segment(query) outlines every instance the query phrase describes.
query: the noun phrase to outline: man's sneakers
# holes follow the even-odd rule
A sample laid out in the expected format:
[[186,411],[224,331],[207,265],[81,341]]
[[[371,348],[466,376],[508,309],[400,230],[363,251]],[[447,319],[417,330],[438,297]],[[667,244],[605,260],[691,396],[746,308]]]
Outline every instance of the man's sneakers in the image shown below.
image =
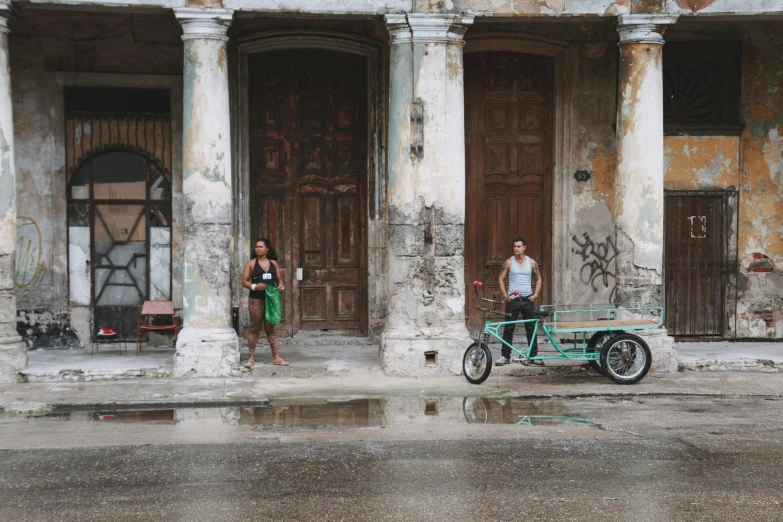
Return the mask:
[[[522,364],[528,365],[544,366],[544,362],[540,360],[521,359]],[[507,365],[511,362],[509,358],[505,356],[501,356],[495,363],[495,366],[502,366]],[[536,357],[538,354],[531,354],[530,357]],[[518,359],[517,362],[521,362]]]
[[495,362],[495,366],[503,366],[509,364],[510,362],[509,358],[505,356],[502,356]]

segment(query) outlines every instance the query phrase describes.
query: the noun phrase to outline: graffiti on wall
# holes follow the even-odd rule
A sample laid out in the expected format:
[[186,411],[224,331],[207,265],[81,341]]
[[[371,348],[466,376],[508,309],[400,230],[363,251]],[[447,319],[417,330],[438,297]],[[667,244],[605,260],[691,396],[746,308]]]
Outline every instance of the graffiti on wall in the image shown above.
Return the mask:
[[610,302],[614,301],[616,286],[616,275],[614,269],[614,260],[619,252],[612,237],[608,235],[603,242],[594,242],[588,233],[583,233],[581,241],[575,234],[571,237],[576,246],[571,251],[580,257],[582,264],[579,270],[580,281],[585,285],[590,287],[595,293],[599,291],[599,285],[606,289],[611,289],[609,297]]
[[41,263],[42,255],[42,242],[40,230],[37,224],[32,218],[19,216],[16,221],[17,240],[16,245],[15,276],[15,283],[17,287],[24,288],[39,282],[43,277],[45,270],[45,266]]

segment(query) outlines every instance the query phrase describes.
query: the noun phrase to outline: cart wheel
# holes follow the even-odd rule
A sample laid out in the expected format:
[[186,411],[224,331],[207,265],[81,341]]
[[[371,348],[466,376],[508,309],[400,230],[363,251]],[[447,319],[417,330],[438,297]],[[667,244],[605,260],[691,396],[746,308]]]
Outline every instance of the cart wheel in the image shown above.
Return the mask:
[[473,384],[479,384],[485,381],[488,377],[491,371],[492,363],[492,356],[490,351],[486,344],[482,343],[474,342],[467,349],[463,358],[463,372],[467,380]]
[[600,360],[604,375],[619,384],[634,384],[643,378],[649,371],[651,364],[651,353],[647,344],[641,337],[631,334],[622,334],[613,337],[602,347]]
[[[588,352],[594,352],[600,354],[604,344],[611,336],[611,332],[601,331],[592,335],[587,344]],[[604,375],[600,360],[592,360],[588,362],[592,369],[601,375]]]
[[489,407],[488,402],[485,398],[465,397],[463,401],[463,411],[465,418],[468,423],[479,423],[477,424],[489,423]]

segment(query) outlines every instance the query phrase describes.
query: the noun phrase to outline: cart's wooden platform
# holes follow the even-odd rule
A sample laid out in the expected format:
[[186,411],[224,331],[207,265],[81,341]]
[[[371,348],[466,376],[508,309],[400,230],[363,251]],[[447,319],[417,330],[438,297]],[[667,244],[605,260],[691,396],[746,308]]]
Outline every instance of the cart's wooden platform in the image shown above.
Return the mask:
[[605,320],[583,321],[558,321],[552,324],[552,330],[557,331],[566,330],[571,331],[575,330],[590,331],[613,329],[645,329],[658,327],[661,323],[648,319],[629,319],[625,320]]

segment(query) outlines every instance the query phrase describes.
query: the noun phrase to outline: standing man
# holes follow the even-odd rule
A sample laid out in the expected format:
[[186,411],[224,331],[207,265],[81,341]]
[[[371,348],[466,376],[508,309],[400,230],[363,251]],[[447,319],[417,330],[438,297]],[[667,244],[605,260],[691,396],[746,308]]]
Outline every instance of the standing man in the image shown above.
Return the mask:
[[[505,312],[511,315],[505,321],[517,321],[521,311],[523,319],[535,319],[535,302],[539,297],[542,285],[542,278],[537,263],[525,255],[526,245],[524,238],[518,236],[513,243],[514,256],[506,261],[498,279],[500,292],[506,302]],[[524,323],[529,346],[532,342],[530,357],[537,356],[537,344],[534,334],[535,322]],[[494,364],[499,367],[510,363],[511,349],[505,345],[501,346],[502,357]],[[511,345],[516,324],[507,324],[504,329],[503,340]],[[532,290],[532,280],[535,276],[535,291]],[[508,277],[508,292],[506,292],[505,282]],[[518,291],[518,295],[513,294]]]

